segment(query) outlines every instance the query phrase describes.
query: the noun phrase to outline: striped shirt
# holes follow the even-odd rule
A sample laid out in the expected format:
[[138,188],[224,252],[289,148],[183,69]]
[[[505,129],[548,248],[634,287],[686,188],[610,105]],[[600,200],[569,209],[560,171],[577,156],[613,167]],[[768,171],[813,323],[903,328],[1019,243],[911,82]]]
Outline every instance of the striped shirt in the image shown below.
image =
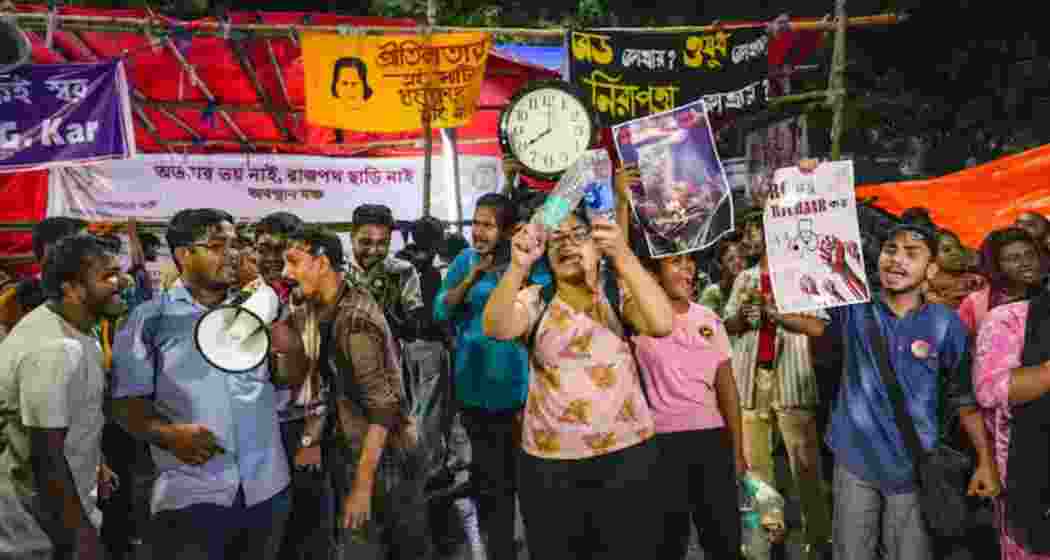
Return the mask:
[[[782,327],[777,327],[775,344],[776,352],[776,368],[779,387],[780,405],[786,408],[812,408],[819,404],[819,393],[811,356],[809,337],[788,331]],[[750,330],[733,338],[733,368],[741,398],[741,408],[754,410],[755,378],[758,353],[759,330]],[[758,291],[760,287],[760,270],[757,266],[741,273],[736,279],[731,293],[724,310],[723,317],[727,319],[737,315],[746,295],[752,291]],[[822,310],[801,314],[829,321],[829,316]]]

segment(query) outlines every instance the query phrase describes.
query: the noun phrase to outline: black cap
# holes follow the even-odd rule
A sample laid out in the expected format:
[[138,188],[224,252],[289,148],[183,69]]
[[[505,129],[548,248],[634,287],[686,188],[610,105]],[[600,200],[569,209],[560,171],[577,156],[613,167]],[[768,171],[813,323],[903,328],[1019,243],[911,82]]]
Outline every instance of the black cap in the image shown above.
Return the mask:
[[932,256],[936,257],[938,253],[939,243],[936,232],[922,223],[915,223],[905,222],[893,226],[888,232],[886,239],[891,239],[901,232],[908,232],[913,234],[924,242],[930,250]]
[[353,214],[353,226],[372,225],[380,225],[394,228],[394,221],[391,209],[385,205],[365,204],[357,207]]

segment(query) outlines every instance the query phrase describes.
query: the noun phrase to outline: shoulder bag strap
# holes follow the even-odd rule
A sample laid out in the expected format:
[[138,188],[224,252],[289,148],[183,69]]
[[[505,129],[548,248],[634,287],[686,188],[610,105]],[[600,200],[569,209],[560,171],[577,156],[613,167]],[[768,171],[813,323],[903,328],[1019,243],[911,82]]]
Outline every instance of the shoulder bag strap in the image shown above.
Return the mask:
[[866,305],[867,328],[870,341],[879,361],[879,370],[888,395],[894,410],[895,421],[907,448],[912,456],[914,468],[918,471],[921,461],[925,455],[914,421],[905,405],[903,392],[889,358],[887,343],[878,324],[873,303]]

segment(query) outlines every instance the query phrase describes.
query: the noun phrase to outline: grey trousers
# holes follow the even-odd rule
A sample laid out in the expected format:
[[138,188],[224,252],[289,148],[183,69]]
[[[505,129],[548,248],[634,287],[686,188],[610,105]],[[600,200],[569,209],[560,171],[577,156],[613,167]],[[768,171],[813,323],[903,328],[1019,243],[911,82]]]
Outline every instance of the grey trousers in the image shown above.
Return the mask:
[[920,514],[918,495],[914,493],[893,495],[883,493],[876,485],[861,480],[841,466],[836,466],[834,474],[833,560],[932,560],[932,542]]

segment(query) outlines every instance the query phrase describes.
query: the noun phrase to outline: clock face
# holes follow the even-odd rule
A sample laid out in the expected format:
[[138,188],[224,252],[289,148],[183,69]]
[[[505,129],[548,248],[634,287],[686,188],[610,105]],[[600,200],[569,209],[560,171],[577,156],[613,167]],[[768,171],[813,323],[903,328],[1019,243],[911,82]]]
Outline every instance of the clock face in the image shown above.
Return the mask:
[[530,170],[542,175],[553,175],[564,171],[571,165],[589,148],[594,128],[590,114],[578,97],[563,89],[552,87],[543,87],[528,92],[518,98],[504,115],[502,124],[507,146],[515,158]]

